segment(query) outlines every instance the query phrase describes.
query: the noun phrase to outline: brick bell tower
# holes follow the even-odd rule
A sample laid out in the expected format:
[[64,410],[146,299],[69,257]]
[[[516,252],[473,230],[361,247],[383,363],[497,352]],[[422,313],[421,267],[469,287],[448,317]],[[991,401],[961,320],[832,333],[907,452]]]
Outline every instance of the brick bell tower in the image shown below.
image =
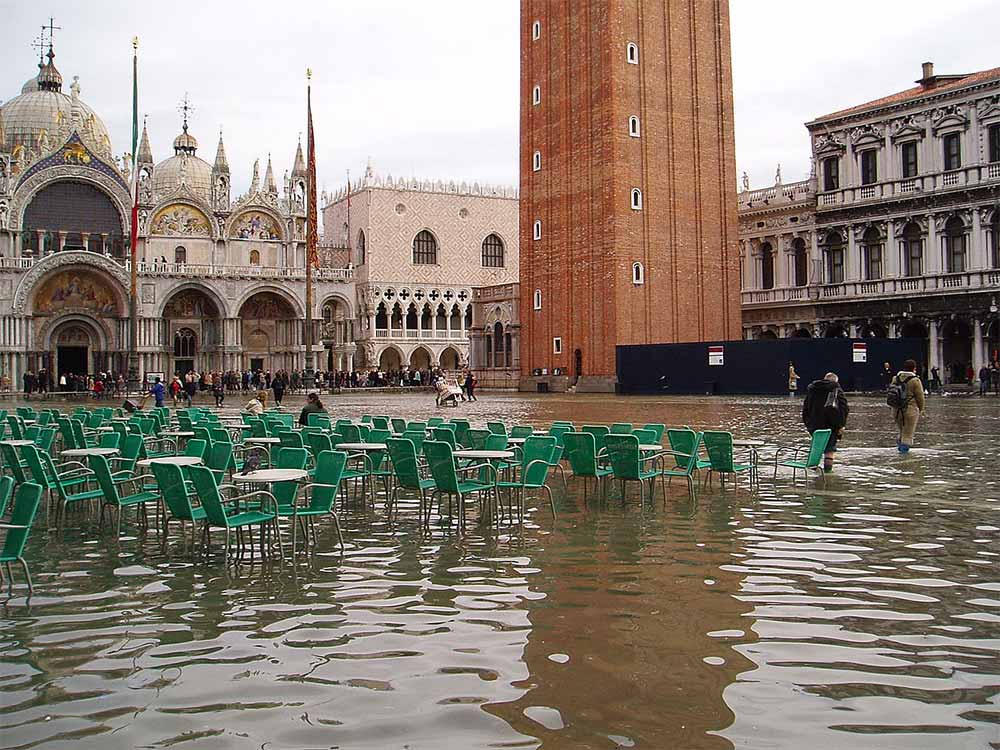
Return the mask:
[[732,84],[728,0],[521,0],[520,230],[521,390],[562,390],[576,383],[577,391],[614,391],[616,379],[615,345],[740,339],[741,323]]

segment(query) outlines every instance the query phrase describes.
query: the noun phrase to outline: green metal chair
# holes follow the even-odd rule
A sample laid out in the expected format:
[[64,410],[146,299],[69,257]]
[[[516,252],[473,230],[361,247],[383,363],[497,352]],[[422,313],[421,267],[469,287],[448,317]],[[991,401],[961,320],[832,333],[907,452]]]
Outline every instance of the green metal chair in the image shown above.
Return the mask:
[[466,445],[467,433],[470,428],[471,430],[471,423],[465,419],[452,419],[450,424],[454,425],[456,443],[459,445]]
[[511,428],[510,437],[517,438],[525,438],[533,436],[534,431],[532,427],[528,425],[516,425]]
[[315,480],[303,486],[302,489],[306,496],[307,503],[305,507],[296,509],[293,520],[308,523],[308,529],[303,529],[307,545],[311,534],[313,546],[317,541],[314,520],[318,517],[330,516],[333,520],[341,553],[344,554],[344,541],[338,516],[334,508],[347,460],[347,454],[341,451],[323,451],[316,457]]
[[18,454],[14,446],[6,443],[0,443],[0,453],[2,453],[5,467],[14,479],[16,484],[22,484],[25,480],[24,470],[28,467],[26,460],[21,458]]
[[401,418],[392,417],[390,420],[392,431],[397,434],[401,434],[406,431],[407,425],[405,420]]
[[466,433],[466,441],[463,446],[472,450],[486,450],[486,443],[487,439],[491,434],[495,434],[491,430],[475,429],[469,429]]
[[[681,469],[687,466],[687,461],[682,457],[693,454],[698,456],[701,446],[703,435],[689,428],[673,428],[666,431],[669,446],[671,451],[682,455],[674,456],[674,469]],[[696,471],[710,467],[710,460],[698,457],[695,468]]]
[[13,476],[4,476],[0,478],[0,519],[4,516],[8,504],[13,493],[15,483]]
[[502,435],[507,436],[507,432],[506,425],[502,422],[496,421],[487,422],[487,427],[489,432]]
[[614,478],[620,481],[624,499],[626,482],[639,482],[640,490],[640,499],[644,498],[644,483],[649,483],[651,501],[655,488],[654,481],[660,474],[660,470],[645,468],[648,463],[655,461],[660,461],[662,457],[658,455],[640,456],[639,441],[634,435],[628,434],[610,433],[605,438],[605,454],[612,471]]
[[733,438],[731,433],[722,431],[704,431],[703,436],[703,441],[709,460],[708,473],[706,478],[710,483],[713,473],[719,473],[723,488],[725,484],[725,477],[730,476],[737,477],[741,473],[746,472],[750,475],[752,484],[752,466],[748,464],[737,463],[734,458]]
[[[793,483],[796,479],[798,470],[807,474],[811,471],[817,472],[825,484],[825,473],[823,469],[823,457],[832,432],[829,428],[815,431],[812,435],[809,447],[795,446],[779,446],[776,451],[774,457],[775,462],[774,479],[776,479],[779,466],[793,469]],[[788,451],[792,451],[792,457],[783,461],[779,461],[780,455]],[[800,460],[799,455],[805,451],[805,460]]]
[[[89,456],[90,469],[94,472],[98,486],[103,494],[103,500],[100,516],[100,527],[103,528],[105,511],[110,507],[117,511],[116,536],[121,536],[122,515],[125,509],[133,507],[137,509],[137,520],[142,528],[146,528],[147,522],[145,503],[158,501],[157,492],[141,490],[142,479],[128,472],[119,472],[117,477],[112,474],[107,460],[102,456]],[[131,486],[131,491],[128,495],[120,492],[118,487]]]
[[631,423],[613,423],[610,428],[610,434],[629,434],[632,432],[633,426]]
[[[440,495],[447,494],[450,501],[453,496],[458,498],[460,529],[465,527],[465,508],[467,495],[478,494],[482,500],[482,494],[487,492],[487,496],[495,492],[495,482],[484,483],[478,480],[459,479],[450,443],[441,441],[426,441],[424,445],[424,452],[427,458],[431,475],[435,483],[435,489],[431,496],[438,495],[440,512]],[[496,471],[488,462],[464,467],[462,472],[477,471],[489,466],[488,471]],[[484,504],[484,515],[487,511],[488,501]]]
[[564,454],[569,464],[573,476],[584,478],[584,486],[586,491],[586,480],[592,478],[598,484],[602,495],[604,494],[604,479],[613,474],[611,467],[601,466],[597,459],[598,451],[595,435],[589,432],[572,432],[563,434]]
[[212,444],[205,464],[212,471],[215,476],[217,483],[222,484],[226,474],[233,462],[233,447],[232,443],[219,441]]
[[7,569],[8,591],[12,590],[13,578],[10,567],[11,562],[17,562],[21,565],[26,579],[29,597],[33,591],[29,568],[23,557],[23,552],[37,512],[43,488],[39,484],[25,482],[18,487],[14,499],[9,528],[6,533],[2,550],[0,550],[0,564]]
[[[50,495],[54,488],[58,500],[55,516],[57,526],[61,524],[69,506],[76,505],[103,498],[103,492],[100,488],[92,489],[80,489],[93,480],[93,472],[80,462],[67,462],[57,467],[49,454],[38,453],[42,470]],[[32,450],[34,446],[23,446],[22,449]]]
[[[679,451],[674,448],[670,449],[678,452],[672,455],[676,464],[671,468],[665,468],[660,471],[661,478],[667,478],[668,483],[675,477],[682,477],[687,481],[689,494],[693,500],[695,495],[694,473],[698,470],[699,461],[698,452],[702,439],[702,434],[687,430],[690,436],[685,436],[683,441],[688,447],[687,455],[678,455]],[[666,490],[664,486],[664,502],[666,502]],[[670,440],[672,445],[674,441]]]
[[[419,459],[420,452],[415,442],[405,434],[400,438],[391,438],[386,441],[390,462],[393,470],[395,481],[387,501],[387,514],[391,518],[394,509],[398,513],[398,498],[401,490],[407,490],[419,494],[421,523],[429,523],[430,508],[427,492],[436,488],[433,478],[426,478],[421,475]],[[421,434],[421,449],[423,443]]]
[[195,525],[205,520],[206,516],[204,508],[191,502],[192,490],[190,483],[186,481],[181,467],[172,464],[160,463],[153,463],[150,467],[156,481],[157,488],[164,505],[164,542],[169,535],[169,521],[174,520],[181,521],[182,525],[188,522],[192,524],[192,546],[194,541]]
[[[260,540],[262,557],[265,553],[266,545],[265,526],[273,529],[278,541],[279,556],[283,557],[280,541],[280,529],[277,524],[277,505],[274,495],[267,491],[259,490],[241,495],[235,495],[224,499],[212,471],[204,466],[191,466],[188,471],[197,495],[205,512],[205,532],[206,544],[210,538],[210,532],[213,527],[224,529],[226,542],[225,547],[225,563],[229,564],[231,548],[231,532],[236,531],[237,545],[237,562],[243,555],[242,529],[250,530],[255,525],[260,527]],[[253,498],[255,507],[251,509],[237,510],[240,502],[246,502]],[[226,507],[232,503],[232,510]]]
[[665,425],[658,423],[651,423],[643,425],[642,430],[652,430],[655,434],[655,438],[654,442],[659,443],[662,441],[665,431]]
[[[557,447],[557,438],[533,436],[525,439],[517,480],[513,481],[497,481],[496,485],[498,493],[506,490],[518,497],[518,522],[523,523],[525,507],[525,497],[528,490],[542,490],[547,494],[553,519],[556,515],[551,489],[545,484]],[[511,503],[511,515],[513,515],[513,503]]]

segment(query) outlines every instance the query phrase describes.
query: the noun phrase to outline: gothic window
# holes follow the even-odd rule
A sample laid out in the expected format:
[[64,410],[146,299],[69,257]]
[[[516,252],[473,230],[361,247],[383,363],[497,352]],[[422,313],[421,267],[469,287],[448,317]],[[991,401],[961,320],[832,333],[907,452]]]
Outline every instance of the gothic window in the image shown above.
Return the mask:
[[413,241],[413,263],[419,265],[433,265],[437,264],[437,258],[438,244],[433,234],[427,230],[421,230],[416,236]]
[[533,240],[540,240],[542,236],[542,225],[541,220],[535,220],[533,227]]
[[794,264],[794,284],[798,287],[806,286],[808,282],[808,255],[805,243],[802,238],[797,238],[793,240]]
[[631,192],[631,199],[630,203],[633,210],[641,210],[643,206],[642,192],[637,188],[633,188]]
[[902,177],[908,179],[916,177],[918,173],[918,145],[916,141],[912,141],[901,144],[901,155]]
[[194,332],[189,328],[182,328],[176,331],[174,339],[174,356],[178,358],[192,358],[195,356],[196,344],[196,338]]
[[635,285],[644,285],[644,268],[642,262],[634,262],[632,268],[632,283]]
[[959,133],[952,133],[944,136],[942,141],[943,145],[944,159],[944,169],[947,171],[956,170],[961,167],[961,142]]
[[179,265],[186,263],[186,248],[182,246],[175,247],[174,256],[174,263]]
[[877,151],[874,149],[869,149],[861,152],[861,181],[863,185],[870,185],[878,182],[878,166]]
[[761,248],[761,289],[773,289],[775,284],[774,269],[774,252],[771,244],[765,242]]
[[504,364],[505,343],[502,324],[498,322],[494,324],[492,337],[493,339],[494,367],[502,367]]
[[863,240],[863,245],[862,249],[865,275],[865,279],[870,281],[882,278],[883,268],[883,245],[878,231],[873,227],[866,231]]
[[947,221],[945,231],[946,269],[948,273],[960,273],[966,271],[966,234],[965,225],[959,217],[953,217]]
[[639,50],[638,45],[633,42],[629,42],[627,45],[627,50],[626,54],[628,63],[637,65],[639,61]]
[[538,150],[536,150],[533,155],[533,171],[540,171],[541,167],[541,152]]
[[991,163],[996,162],[1000,162],[1000,124],[995,124],[988,127],[988,142],[989,160]]
[[251,251],[249,256],[250,266],[260,266],[260,251],[255,249]]
[[482,265],[486,267],[503,268],[505,263],[504,254],[504,245],[500,237],[495,234],[490,234],[484,240],[482,246]]
[[833,191],[839,189],[839,157],[830,157],[823,160],[823,187],[824,191]]
[[842,238],[837,233],[831,233],[827,238],[825,253],[827,284],[836,284],[843,283],[844,279],[844,251]]
[[640,137],[641,133],[640,128],[640,121],[638,116],[633,115],[629,117],[629,136],[636,138]]
[[533,89],[532,96],[532,105],[539,105],[541,102],[541,90],[539,85],[535,85]]
[[907,277],[916,277],[922,275],[922,254],[923,246],[922,233],[918,224],[911,222],[904,228],[902,244],[903,244],[904,272]]
[[366,262],[366,237],[363,230],[359,230],[357,242],[357,253],[358,261],[357,265],[364,265]]

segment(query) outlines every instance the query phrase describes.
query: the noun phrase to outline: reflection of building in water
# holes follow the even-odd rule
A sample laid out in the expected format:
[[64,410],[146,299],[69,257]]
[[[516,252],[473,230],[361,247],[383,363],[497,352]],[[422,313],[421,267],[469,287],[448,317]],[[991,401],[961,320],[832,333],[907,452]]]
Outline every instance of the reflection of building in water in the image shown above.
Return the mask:
[[[633,487],[624,517],[612,511],[599,521],[589,520],[571,526],[562,521],[553,533],[567,536],[541,545],[532,556],[532,566],[542,571],[530,579],[534,589],[546,596],[530,604],[531,631],[523,658],[530,673],[523,683],[528,693],[511,704],[492,704],[486,709],[506,719],[518,731],[545,739],[546,747],[604,747],[594,741],[599,734],[626,737],[642,748],[730,748],[729,742],[710,734],[731,725],[734,716],[723,698],[723,692],[750,663],[731,647],[735,634],[728,639],[708,636],[708,632],[745,630],[749,626],[742,617],[750,608],[732,595],[739,590],[740,576],[720,569],[732,561],[731,507],[726,500],[704,495],[695,507],[688,502],[682,488],[674,486],[664,512],[658,488],[655,514],[642,519]],[[523,712],[533,706],[557,709],[566,728],[550,733]],[[725,659],[716,666],[702,660],[714,657]],[[740,643],[752,639],[752,633],[737,636]]]
[[739,197],[744,323],[744,338],[812,337],[919,338],[925,343],[925,363],[953,381],[964,382],[969,364],[975,372],[1000,349],[1000,128],[1000,68],[967,75],[938,75],[927,62],[915,87],[808,122],[813,151],[813,177],[803,182],[781,184],[779,172],[775,186],[751,191],[745,181]]
[[[51,45],[36,74],[0,108],[0,370],[17,383],[25,369],[47,368],[50,373],[127,369],[130,277],[128,250],[131,228],[130,163],[114,159],[108,132],[98,115],[83,102],[77,78],[65,94]],[[213,164],[198,157],[199,145],[189,127],[187,109],[171,155],[157,162],[145,127],[136,161],[140,196],[138,217],[139,349],[142,372],[169,372],[189,369],[294,368],[304,364],[305,161],[300,147],[280,193],[269,158],[263,180],[255,163],[250,191],[234,200],[231,196],[230,170],[221,134]],[[354,294],[350,267],[321,267],[317,272],[315,320],[327,307],[336,306],[344,320],[354,318]],[[353,341],[337,341],[341,352],[354,352]]]

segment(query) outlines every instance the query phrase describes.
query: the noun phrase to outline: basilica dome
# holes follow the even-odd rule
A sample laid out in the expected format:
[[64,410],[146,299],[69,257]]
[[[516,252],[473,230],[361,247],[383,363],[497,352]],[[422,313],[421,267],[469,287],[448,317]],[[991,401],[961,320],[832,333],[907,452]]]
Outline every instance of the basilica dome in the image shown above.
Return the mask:
[[54,54],[49,50],[49,63],[39,66],[39,74],[25,82],[21,93],[0,106],[0,122],[2,122],[6,148],[10,150],[22,145],[26,150],[39,152],[47,144],[47,150],[61,145],[73,130],[78,131],[91,147],[107,156],[111,154],[110,136],[105,125],[95,112],[79,98],[80,88],[76,78],[71,86],[71,96],[62,92],[62,78],[53,62]]
[[157,198],[173,193],[183,182],[195,196],[209,203],[211,194],[212,176],[212,166],[195,155],[198,145],[196,138],[187,131],[186,122],[183,131],[174,141],[175,155],[154,166],[153,173],[153,192]]

